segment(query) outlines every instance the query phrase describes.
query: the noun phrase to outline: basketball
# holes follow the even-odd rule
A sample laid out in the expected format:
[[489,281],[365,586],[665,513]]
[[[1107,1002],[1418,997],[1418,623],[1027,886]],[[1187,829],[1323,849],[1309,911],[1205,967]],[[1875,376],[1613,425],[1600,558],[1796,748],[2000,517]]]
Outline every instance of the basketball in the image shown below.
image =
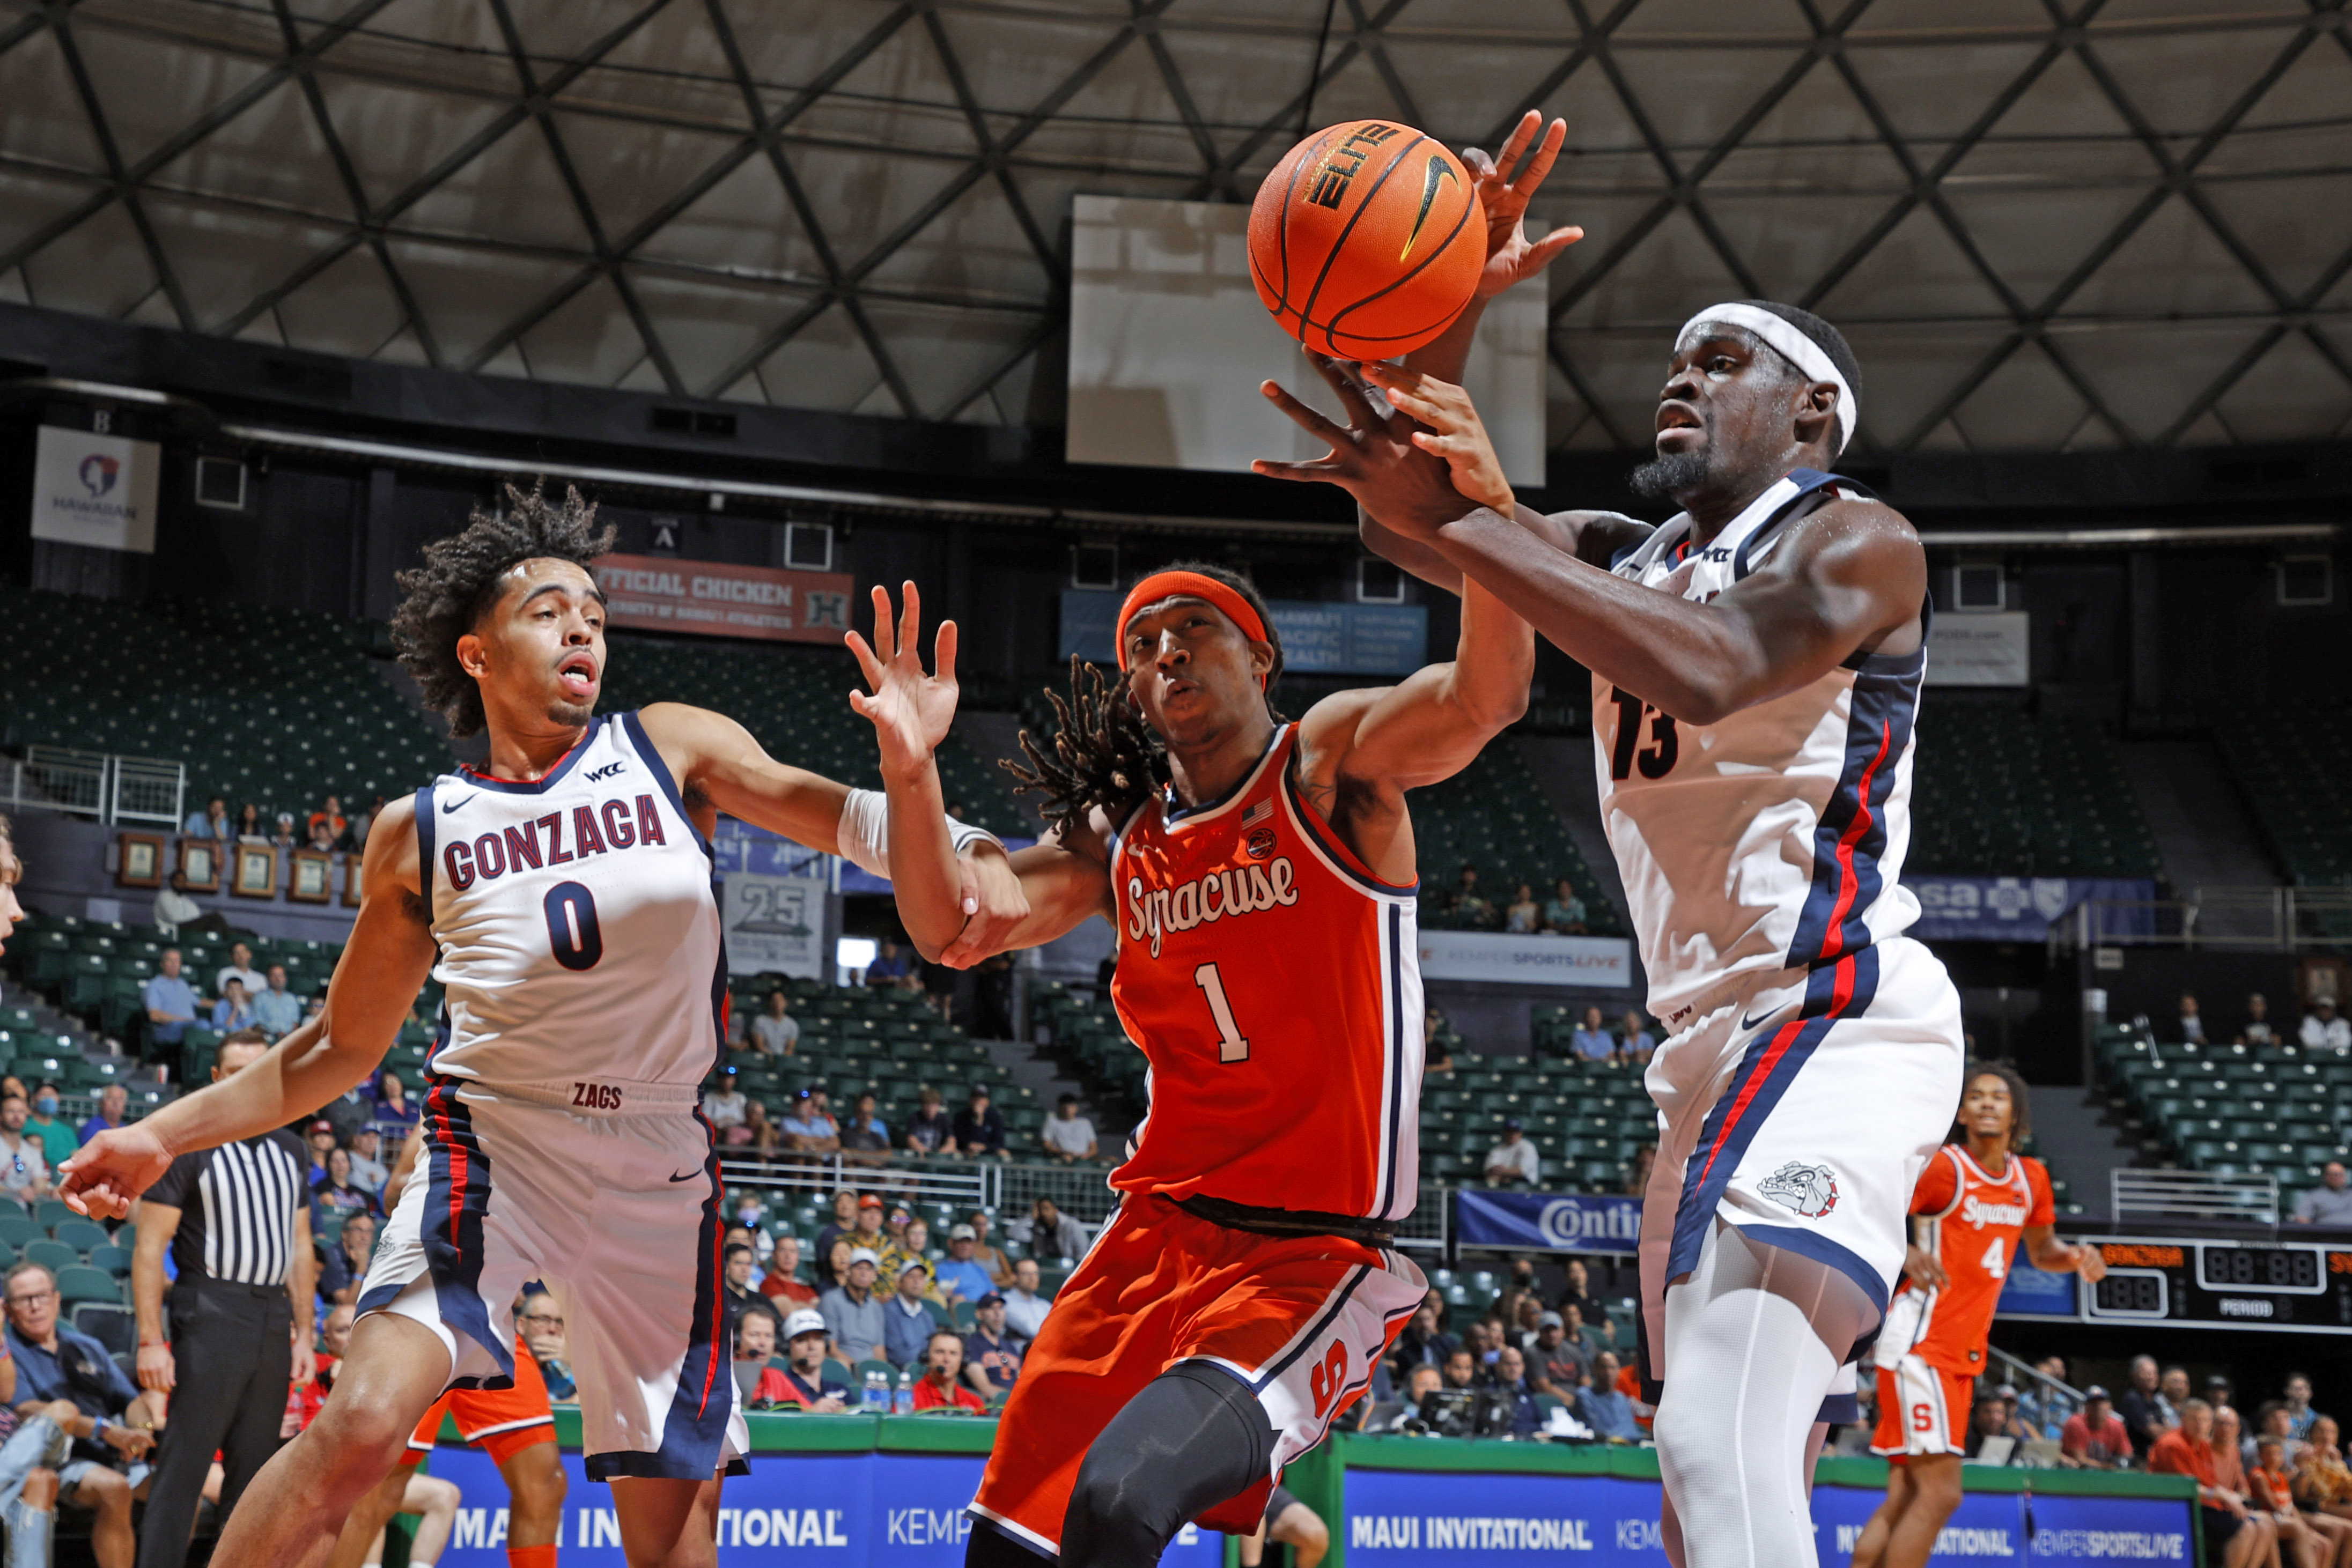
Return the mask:
[[1408,126],[1365,119],[1328,127],[1297,144],[1270,171],[1255,199],[1249,227],[1250,267],[1258,295],[1285,331],[1316,352],[1347,360],[1390,360],[1439,337],[1470,300],[1486,256],[1486,225],[1471,174],[1444,145]]

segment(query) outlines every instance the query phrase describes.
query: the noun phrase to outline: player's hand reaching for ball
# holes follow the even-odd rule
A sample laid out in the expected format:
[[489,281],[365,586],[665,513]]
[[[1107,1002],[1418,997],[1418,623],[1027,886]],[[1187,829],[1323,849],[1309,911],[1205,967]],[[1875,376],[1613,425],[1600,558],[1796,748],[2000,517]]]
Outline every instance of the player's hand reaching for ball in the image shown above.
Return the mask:
[[168,1169],[173,1155],[142,1122],[100,1132],[61,1166],[58,1194],[74,1210],[97,1219],[126,1218],[133,1201]]
[[1552,168],[1566,137],[1565,120],[1556,119],[1544,128],[1538,112],[1529,110],[1506,140],[1498,160],[1475,148],[1465,149],[1462,162],[1473,172],[1487,224],[1488,255],[1473,298],[1486,300],[1538,274],[1570,246],[1584,236],[1580,227],[1569,226],[1554,230],[1540,241],[1530,242],[1522,222],[1529,202]]
[[903,582],[904,608],[894,631],[892,604],[887,588],[877,585],[871,593],[876,616],[873,643],[853,630],[845,640],[857,659],[871,693],[851,693],[850,706],[875,724],[884,770],[903,773],[929,766],[934,748],[945,738],[954,716],[960,690],[953,673],[958,634],[953,621],[941,622],[935,641],[936,674],[924,672],[919,647],[920,603],[916,583]]
[[1412,430],[1409,437],[1414,446],[1446,462],[1455,491],[1507,517],[1512,517],[1517,501],[1474,402],[1464,388],[1416,371],[1370,361],[1359,367],[1365,381],[1381,389],[1393,408],[1425,428]]
[[1330,447],[1322,458],[1302,462],[1259,459],[1252,465],[1256,475],[1285,479],[1332,483],[1348,491],[1366,512],[1401,532],[1425,533],[1463,516],[1470,505],[1450,478],[1445,460],[1422,449],[1414,440],[1421,428],[1402,413],[1381,414],[1365,395],[1365,385],[1350,373],[1361,368],[1307,352],[1308,361],[1339,397],[1349,423],[1342,427],[1269,380],[1260,391],[1298,425]]

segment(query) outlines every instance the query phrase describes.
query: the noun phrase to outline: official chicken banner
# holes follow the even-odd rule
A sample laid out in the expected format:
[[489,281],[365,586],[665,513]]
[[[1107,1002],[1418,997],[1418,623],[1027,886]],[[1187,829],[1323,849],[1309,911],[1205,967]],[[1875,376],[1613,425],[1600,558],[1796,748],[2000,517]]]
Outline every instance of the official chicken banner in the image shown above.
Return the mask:
[[598,558],[591,568],[607,600],[608,624],[615,628],[838,644],[848,628],[854,580],[850,574],[798,571],[670,558],[613,554]]

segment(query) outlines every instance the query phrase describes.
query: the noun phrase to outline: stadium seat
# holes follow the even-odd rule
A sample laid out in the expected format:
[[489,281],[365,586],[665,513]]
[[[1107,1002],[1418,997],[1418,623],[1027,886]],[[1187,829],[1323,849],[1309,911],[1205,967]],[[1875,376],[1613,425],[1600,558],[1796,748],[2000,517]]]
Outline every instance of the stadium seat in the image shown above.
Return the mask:
[[61,1301],[68,1305],[83,1301],[119,1303],[123,1300],[123,1289],[113,1276],[102,1269],[80,1264],[71,1264],[57,1269],[57,1282]]

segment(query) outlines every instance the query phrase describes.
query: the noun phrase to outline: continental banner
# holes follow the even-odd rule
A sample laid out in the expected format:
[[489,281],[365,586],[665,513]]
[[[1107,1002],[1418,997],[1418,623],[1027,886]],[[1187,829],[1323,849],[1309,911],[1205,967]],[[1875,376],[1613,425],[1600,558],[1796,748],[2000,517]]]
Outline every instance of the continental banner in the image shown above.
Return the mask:
[[1634,1253],[1639,1239],[1642,1199],[1629,1197],[1463,1188],[1455,1193],[1455,1225],[1462,1246],[1523,1250],[1539,1249],[1580,1253]]
[[607,600],[608,624],[614,628],[770,640],[838,643],[849,627],[854,580],[848,573],[819,573],[656,557],[613,555],[598,558],[592,569]]

